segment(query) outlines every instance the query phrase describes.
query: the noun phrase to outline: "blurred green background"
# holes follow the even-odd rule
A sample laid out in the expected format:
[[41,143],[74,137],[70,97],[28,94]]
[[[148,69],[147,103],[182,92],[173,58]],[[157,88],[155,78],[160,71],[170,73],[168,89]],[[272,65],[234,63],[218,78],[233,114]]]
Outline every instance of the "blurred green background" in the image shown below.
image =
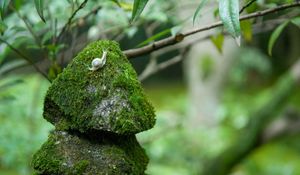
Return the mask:
[[[138,73],[142,75],[144,70],[150,67],[151,60],[161,64],[182,52],[183,48],[189,47],[190,51],[179,62],[145,77],[142,82],[148,96],[156,109],[157,121],[154,128],[137,135],[138,139],[150,157],[150,161],[146,173],[156,175],[188,175],[199,174],[205,167],[207,162],[234,144],[245,130],[255,110],[263,108],[265,103],[271,101],[276,94],[272,88],[279,80],[300,57],[300,23],[289,22],[279,35],[272,50],[272,55],[268,54],[268,43],[276,28],[288,20],[300,18],[299,8],[285,11],[242,23],[242,43],[240,47],[235,44],[234,39],[226,34],[220,29],[215,29],[210,32],[203,32],[175,47],[130,60]],[[34,1],[14,0],[7,8],[1,29],[6,29],[0,39],[10,43],[30,58],[51,78],[56,76],[78,51],[91,41],[101,39],[110,39],[117,40],[123,50],[133,48],[144,42],[148,43],[163,37],[170,36],[177,32],[189,30],[218,20],[217,10],[217,2],[213,1],[206,4],[193,25],[192,18],[200,1],[192,0],[181,2],[174,0],[167,1],[161,0],[150,1],[138,21],[130,24],[130,17],[133,1],[104,1],[91,0],[76,15],[74,24],[63,34],[63,39],[59,42],[52,42],[65,24],[70,16],[80,5],[83,1],[72,0],[44,2],[46,23],[42,22],[34,7]],[[44,96],[50,83],[2,41],[0,47],[0,175],[23,175],[32,174],[30,163],[32,156],[46,140],[50,130],[55,128],[42,117]],[[300,174],[300,95],[299,84],[280,108],[272,109],[272,117],[259,136],[259,143],[240,161],[234,166],[231,175],[295,175]],[[243,14],[274,7],[281,4],[293,2],[288,0],[266,1],[257,0]],[[240,1],[241,6],[250,1]],[[156,36],[150,41],[146,41],[150,36]],[[93,9],[98,9],[97,13],[90,13]],[[191,40],[193,45],[189,46]]]

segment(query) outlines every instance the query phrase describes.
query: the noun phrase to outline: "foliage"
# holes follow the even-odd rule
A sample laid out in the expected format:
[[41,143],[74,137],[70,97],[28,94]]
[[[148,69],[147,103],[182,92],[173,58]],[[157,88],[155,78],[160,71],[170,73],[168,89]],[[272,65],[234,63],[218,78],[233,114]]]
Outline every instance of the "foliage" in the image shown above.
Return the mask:
[[[8,77],[4,79],[1,79],[1,84],[5,83],[8,88],[4,89],[4,86],[1,86],[0,101],[0,121],[1,125],[0,130],[0,168],[8,169],[12,169],[18,172],[18,174],[30,174],[31,170],[29,167],[29,163],[31,159],[31,155],[36,151],[47,137],[48,131],[52,128],[46,121],[41,118],[42,112],[43,99],[45,94],[45,90],[47,89],[49,84],[39,76],[33,75],[27,76],[20,76]],[[23,90],[26,89],[26,92]]]
[[[57,129],[67,130],[74,129],[84,132],[94,129],[119,134],[135,134],[149,129],[153,127],[155,123],[155,116],[153,107],[147,99],[144,93],[140,83],[137,79],[136,73],[120,50],[118,43],[111,41],[97,41],[91,43],[76,56],[73,60],[64,70],[52,83],[45,98],[44,117],[50,122],[55,125]],[[103,55],[102,50],[108,50],[105,65],[100,69],[96,71],[92,71],[88,68],[91,61],[99,55]],[[57,120],[57,116],[60,116],[60,120]]]
[[300,26],[300,17],[296,17],[290,20],[288,20],[279,25],[272,33],[270,37],[270,39],[268,45],[268,54],[271,55],[272,55],[272,50],[276,41],[277,41],[280,35],[285,28],[289,23],[291,23],[297,26]]
[[200,4],[198,6],[194,14],[193,19],[193,26],[195,23],[195,19],[196,21],[197,15],[198,17],[201,10],[207,2],[207,0],[202,0]]
[[139,17],[146,5],[148,1],[149,0],[134,0],[134,4],[133,7],[131,20],[134,20]]
[[[0,37],[3,51],[0,55],[0,69],[4,62],[11,62],[12,60],[7,58],[12,56],[16,59],[23,59],[29,63],[23,65],[32,64],[46,60],[50,60],[45,69],[41,70],[36,66],[37,71],[42,74],[47,78],[51,80],[57,76],[69,61],[64,57],[72,58],[76,52],[84,47],[77,38],[87,37],[79,40],[89,41],[96,40],[104,37],[108,39],[124,38],[125,37],[132,38],[138,34],[142,25],[151,25],[152,21],[163,23],[171,22],[173,26],[162,29],[158,32],[152,32],[151,36],[139,42],[139,47],[161,38],[170,34],[175,35],[179,30],[173,31],[184,24],[174,16],[172,10],[177,8],[175,0],[167,2],[160,0],[155,3],[148,3],[148,0],[115,0],[107,1],[89,0],[48,1],[41,1],[39,0],[22,2],[19,0],[10,1],[6,0],[1,3],[1,9],[0,32],[4,34]],[[226,30],[239,42],[241,32],[247,41],[251,40],[252,33],[251,27],[255,20],[245,23],[240,26],[239,19],[239,4],[237,0],[232,0],[228,1],[218,1],[218,8],[216,8],[216,18],[220,17]],[[283,0],[269,3],[255,2],[248,4],[250,1],[246,1],[241,5],[247,5],[246,11],[250,12],[268,7],[275,3],[278,4],[290,2]],[[203,13],[201,9],[208,5],[207,0],[199,1],[199,2],[192,19],[194,24],[196,17]],[[212,39],[218,50],[222,51],[222,40],[220,34],[216,37]],[[269,47],[269,53],[274,43],[278,37],[271,37]],[[291,21],[297,25],[296,19]],[[35,11],[29,9],[36,7]],[[120,30],[125,32],[120,34]],[[8,44],[12,45],[9,48]],[[19,48],[26,48],[21,50]]]
[[237,40],[238,45],[240,45],[240,31],[239,12],[239,1],[237,0],[229,0],[223,1],[225,0],[220,0],[219,3],[219,14],[224,24],[225,29]]
[[[243,0],[238,4],[238,0],[222,1],[193,0],[188,2],[192,10],[180,17],[177,15],[187,7],[181,7],[177,0],[158,0],[154,1],[140,0],[112,0],[108,1],[90,0],[86,2],[82,0],[50,1],[37,0],[33,1],[15,0],[3,0],[0,4],[0,34],[0,106],[0,174],[6,170],[17,169],[17,174],[31,174],[28,164],[30,157],[45,139],[49,131],[52,127],[42,120],[42,102],[49,84],[43,79],[33,74],[30,66],[33,63],[42,69],[48,79],[54,79],[80,50],[91,41],[102,39],[115,40],[120,43],[122,49],[145,46],[168,36],[174,36],[183,28],[188,31],[186,26],[194,24],[196,29],[199,16],[203,18],[209,15],[208,11],[214,11],[214,21],[223,21],[225,31],[217,30],[207,35],[204,39],[210,39],[220,54],[224,53],[224,47],[227,33],[237,38],[241,35],[241,47],[236,54],[228,77],[221,77],[228,82],[226,89],[221,94],[221,104],[216,110],[218,114],[219,128],[210,128],[200,127],[196,129],[190,127],[189,110],[190,105],[188,89],[177,84],[173,84],[167,80],[169,86],[164,86],[159,82],[157,87],[149,86],[147,92],[154,102],[158,117],[157,124],[154,129],[140,134],[139,139],[150,158],[150,162],[147,173],[152,174],[197,174],[204,167],[207,160],[217,155],[234,141],[247,123],[252,109],[257,108],[274,94],[267,89],[277,80],[278,76],[274,71],[276,59],[280,59],[279,67],[290,67],[299,53],[286,53],[283,46],[296,46],[300,44],[296,36],[290,42],[286,37],[288,29],[291,25],[299,29],[299,8],[282,11],[263,17],[239,22],[239,16],[293,2],[292,0],[281,0],[255,1],[241,11],[251,0]],[[299,160],[296,156],[299,143],[298,135],[277,140],[259,148],[233,169],[233,174],[299,174]],[[217,69],[218,61],[208,57],[199,63],[204,78],[208,79]],[[295,94],[293,105],[300,106],[299,94]],[[176,53],[163,53],[163,59],[179,53],[176,47]],[[146,64],[137,64],[136,69],[142,69]],[[141,58],[133,61],[143,63],[145,59]],[[163,72],[168,76],[173,73],[167,70]],[[284,53],[284,56],[278,56],[275,51]],[[9,45],[21,52],[16,53]],[[283,114],[279,111],[276,115]]]

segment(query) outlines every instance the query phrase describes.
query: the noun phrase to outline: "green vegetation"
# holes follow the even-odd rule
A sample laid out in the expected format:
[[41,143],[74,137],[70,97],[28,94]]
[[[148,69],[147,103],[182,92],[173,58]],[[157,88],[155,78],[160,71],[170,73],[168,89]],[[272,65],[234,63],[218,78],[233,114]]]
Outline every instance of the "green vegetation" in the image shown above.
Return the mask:
[[[44,112],[44,117],[56,126],[55,130],[50,135],[48,140],[33,157],[32,164],[38,174],[50,174],[57,175],[64,174],[68,175],[91,174],[122,174],[139,175],[144,174],[148,161],[146,154],[137,141],[134,134],[151,128],[155,123],[155,116],[153,108],[146,98],[140,84],[137,79],[137,75],[126,58],[122,53],[117,43],[110,41],[97,41],[90,44],[81,52],[73,60],[52,83],[45,97]],[[97,70],[90,70],[88,64],[106,50],[107,52],[105,65]]]
[[[52,83],[46,96],[44,112],[44,117],[60,129],[75,129],[84,132],[91,129],[114,132],[120,134],[134,134],[152,128],[155,123],[153,106],[149,103],[144,94],[135,72],[119,48],[117,42],[105,41],[98,41],[90,44],[81,52],[73,60],[64,70]],[[101,56],[104,50],[108,51],[106,64],[101,68],[95,71],[88,70],[93,59]]]
[[[300,135],[300,92],[299,87],[300,71],[300,1],[288,0],[211,0],[167,0],[110,0],[106,1],[96,0],[29,1],[21,0],[0,0],[0,175],[61,174],[77,175],[90,174],[209,175],[254,175],[300,175],[299,163]],[[96,70],[90,70],[92,61],[103,56],[105,51],[107,59],[103,67]]]
[[109,133],[99,133],[92,136],[88,134],[80,134],[76,133],[69,134],[68,132],[60,131],[53,131],[50,135],[46,143],[44,143],[40,150],[34,155],[32,165],[38,174],[51,174],[55,175],[64,174],[68,175],[91,174],[97,174],[101,175],[110,174],[129,174],[138,175],[143,174],[148,162],[148,159],[143,149],[141,148],[133,135],[129,136],[122,136]]

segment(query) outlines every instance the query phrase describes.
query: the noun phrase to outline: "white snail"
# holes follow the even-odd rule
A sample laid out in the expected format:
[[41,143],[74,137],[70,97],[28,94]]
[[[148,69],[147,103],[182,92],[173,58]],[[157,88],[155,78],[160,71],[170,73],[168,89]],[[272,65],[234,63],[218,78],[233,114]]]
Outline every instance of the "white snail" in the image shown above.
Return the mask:
[[105,65],[106,61],[106,59],[107,51],[103,51],[102,57],[100,58],[95,58],[93,59],[91,65],[93,66],[88,68],[90,69],[89,70],[95,71],[99,69],[100,68],[101,68]]

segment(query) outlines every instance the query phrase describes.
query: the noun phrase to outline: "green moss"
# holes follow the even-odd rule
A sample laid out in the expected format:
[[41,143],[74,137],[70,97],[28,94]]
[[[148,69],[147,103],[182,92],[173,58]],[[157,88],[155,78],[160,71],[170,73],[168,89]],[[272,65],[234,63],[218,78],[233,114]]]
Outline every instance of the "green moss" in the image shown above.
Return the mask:
[[78,163],[76,163],[74,167],[76,174],[83,174],[83,173],[87,168],[90,163],[88,160],[83,160],[79,161]]
[[[155,116],[153,107],[147,99],[139,82],[136,73],[120,49],[118,43],[111,41],[98,41],[90,44],[81,52],[73,60],[53,82],[47,93],[44,110],[44,117],[60,129],[75,129],[84,132],[91,129],[106,131],[122,134],[134,134],[152,128],[155,123]],[[92,71],[88,69],[92,60],[97,57],[101,57],[103,50],[108,50],[106,64],[101,68],[95,71]]]
[[[57,175],[64,174],[69,175],[90,174],[109,175],[122,174],[139,175],[144,174],[148,161],[148,158],[143,149],[138,143],[134,134],[148,129],[152,128],[155,122],[155,116],[153,107],[147,99],[145,95],[135,72],[126,58],[121,51],[117,43],[110,41],[97,41],[89,45],[81,52],[74,59],[53,82],[48,91],[45,100],[43,117],[55,125],[56,130],[50,134],[49,139],[33,157],[32,164],[37,174],[46,174]],[[108,51],[106,64],[100,69],[96,71],[89,70],[90,62],[97,57],[101,57],[103,49]]]
[[34,155],[31,163],[34,169],[37,170],[36,174],[40,174],[39,173],[43,174],[44,171],[48,172],[51,174],[61,174],[62,172],[60,168],[61,165],[63,161],[63,159],[62,155],[57,154],[57,150],[55,148],[55,143],[57,139],[54,135],[50,135],[48,141],[42,145],[41,149],[36,153]]
[[58,131],[54,131],[50,136],[48,140],[37,153],[33,157],[32,165],[38,174],[44,174],[59,175],[63,174],[68,175],[91,174],[104,175],[114,175],[118,174],[139,175],[144,174],[148,161],[148,159],[144,151],[138,143],[134,135],[122,136],[110,133],[95,133],[92,135],[85,135],[77,133],[70,134],[66,132]]

